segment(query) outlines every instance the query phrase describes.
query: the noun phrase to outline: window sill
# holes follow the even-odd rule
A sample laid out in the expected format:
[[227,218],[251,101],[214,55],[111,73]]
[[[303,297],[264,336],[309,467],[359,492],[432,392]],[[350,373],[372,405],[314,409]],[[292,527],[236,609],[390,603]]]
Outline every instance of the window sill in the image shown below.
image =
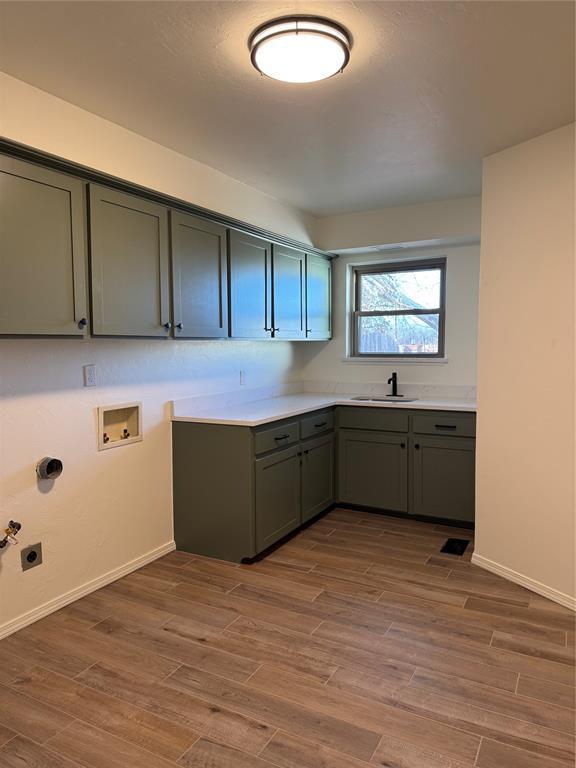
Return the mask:
[[373,357],[375,358],[346,356],[340,359],[342,362],[378,365],[394,365],[394,366],[406,364],[410,365],[421,364],[429,365],[434,364],[447,364],[450,359],[446,357],[438,358],[409,358],[399,357],[401,358],[389,357],[385,358],[381,357]]

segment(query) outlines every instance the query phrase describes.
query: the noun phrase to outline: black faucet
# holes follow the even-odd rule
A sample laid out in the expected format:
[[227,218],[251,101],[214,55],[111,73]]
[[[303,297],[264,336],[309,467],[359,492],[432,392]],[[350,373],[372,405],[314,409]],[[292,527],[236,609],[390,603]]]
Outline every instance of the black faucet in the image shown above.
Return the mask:
[[392,384],[392,389],[391,396],[396,397],[398,396],[397,385],[397,372],[393,372],[390,378],[389,378],[387,382],[388,384]]

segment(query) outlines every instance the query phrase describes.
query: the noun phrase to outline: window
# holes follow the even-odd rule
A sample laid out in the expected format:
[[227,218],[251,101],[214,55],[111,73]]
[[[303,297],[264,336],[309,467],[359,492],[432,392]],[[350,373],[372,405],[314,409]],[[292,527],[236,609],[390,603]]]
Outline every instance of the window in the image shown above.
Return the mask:
[[352,320],[352,355],[362,357],[444,357],[445,281],[446,259],[437,259],[422,261],[381,264],[354,268],[354,310]]

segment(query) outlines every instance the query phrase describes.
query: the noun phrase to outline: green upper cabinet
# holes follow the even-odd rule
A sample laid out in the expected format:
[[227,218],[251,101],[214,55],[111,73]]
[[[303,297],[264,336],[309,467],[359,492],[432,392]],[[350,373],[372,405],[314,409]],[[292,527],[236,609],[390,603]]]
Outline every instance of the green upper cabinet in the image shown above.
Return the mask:
[[270,338],[272,333],[271,295],[272,291],[271,275],[272,269],[271,244],[259,238],[232,230],[230,234],[230,293],[231,337],[253,339],[260,338]]
[[228,289],[227,234],[226,228],[214,222],[180,212],[171,211],[171,235],[172,257],[174,334],[175,338],[215,338],[228,336]]
[[84,218],[83,183],[77,179],[7,157],[0,157],[0,334],[13,335],[59,335],[84,336],[87,328],[86,261]]
[[273,298],[273,337],[280,339],[305,339],[305,253],[292,248],[273,244],[273,267],[272,276]]
[[331,339],[332,334],[332,266],[330,260],[309,254],[306,258],[306,338],[313,340]]
[[92,297],[92,326],[94,335],[124,336],[167,337],[170,331],[168,230],[168,212],[164,207],[149,201],[90,184],[91,283]]

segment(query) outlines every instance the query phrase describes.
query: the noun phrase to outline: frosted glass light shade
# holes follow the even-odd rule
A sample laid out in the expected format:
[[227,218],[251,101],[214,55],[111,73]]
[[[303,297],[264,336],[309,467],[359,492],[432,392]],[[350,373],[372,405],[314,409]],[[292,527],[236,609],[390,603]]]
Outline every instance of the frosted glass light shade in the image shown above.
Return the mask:
[[270,22],[258,28],[253,34],[249,41],[252,63],[263,74],[274,79],[294,83],[307,83],[325,79],[343,70],[349,61],[350,51],[350,39],[346,31],[338,25],[327,20],[307,17],[290,17]]

